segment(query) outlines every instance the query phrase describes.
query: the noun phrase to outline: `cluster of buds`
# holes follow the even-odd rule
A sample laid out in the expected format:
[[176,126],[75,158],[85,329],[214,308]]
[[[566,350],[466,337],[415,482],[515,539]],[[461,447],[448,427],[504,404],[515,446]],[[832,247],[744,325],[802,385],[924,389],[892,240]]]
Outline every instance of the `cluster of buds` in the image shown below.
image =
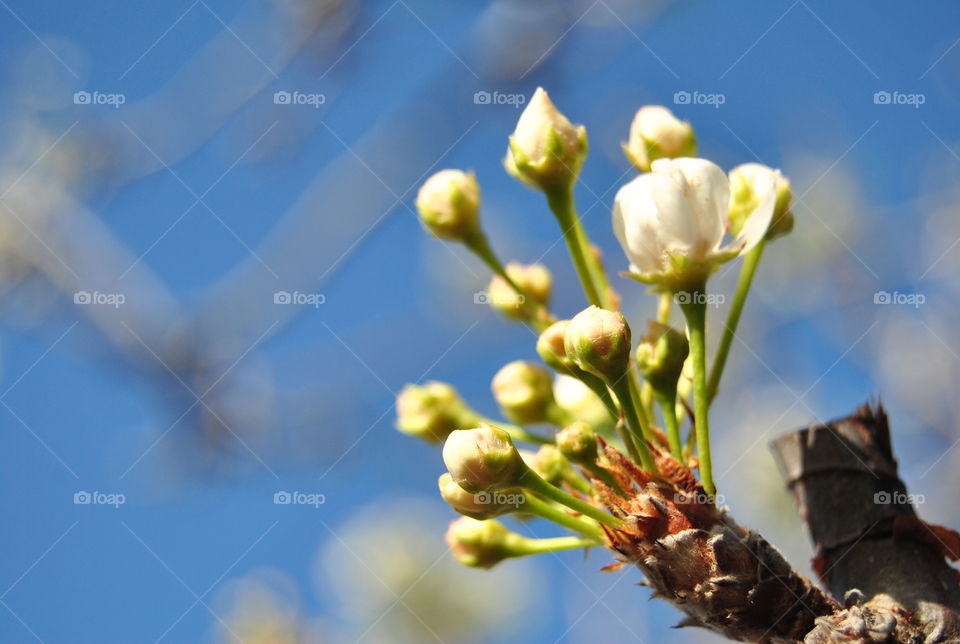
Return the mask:
[[[473,173],[448,169],[435,174],[422,187],[416,201],[422,223],[435,236],[463,244],[492,270],[486,296],[491,306],[509,319],[526,323],[539,332],[535,350],[549,370],[528,361],[513,361],[501,368],[492,379],[492,393],[508,423],[492,422],[471,409],[449,385],[434,383],[406,388],[398,401],[398,428],[432,442],[442,442],[446,471],[438,481],[441,497],[462,517],[452,523],[446,538],[458,560],[483,569],[512,556],[598,544],[625,524],[608,511],[611,493],[627,500],[636,492],[631,482],[644,479],[696,481],[684,464],[698,470],[706,494],[713,495],[708,413],[750,283],[765,244],[790,232],[794,224],[789,181],[777,170],[750,162],[728,172],[697,155],[697,140],[692,126],[661,106],[643,106],[635,114],[622,150],[640,174],[618,189],[612,212],[613,230],[629,265],[627,276],[651,286],[660,298],[657,318],[637,345],[596,249],[584,230],[572,195],[588,149],[585,127],[571,123],[541,87],[533,94],[509,139],[504,165],[508,173],[543,194],[560,227],[589,306],[570,319],[557,320],[549,310],[554,282],[545,265],[500,262],[481,227],[479,183]],[[708,279],[720,265],[744,255],[742,273],[711,371],[707,370],[705,299]],[[543,517],[580,534],[575,537],[530,540],[512,532],[496,518],[512,515]],[[669,325],[674,297],[686,319],[686,330]],[[528,433],[527,425],[547,425],[560,429],[553,436]],[[692,416],[686,443],[681,442],[680,427],[692,402]],[[515,440],[537,445],[537,451],[516,448]]]

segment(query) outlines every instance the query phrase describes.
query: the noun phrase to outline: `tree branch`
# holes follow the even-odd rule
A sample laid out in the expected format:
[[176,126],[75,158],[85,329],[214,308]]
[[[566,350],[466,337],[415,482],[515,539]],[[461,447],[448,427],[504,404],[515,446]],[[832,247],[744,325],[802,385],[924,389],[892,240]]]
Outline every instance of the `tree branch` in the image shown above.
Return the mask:
[[[945,560],[945,556],[955,560],[960,553],[960,535],[946,528],[929,525],[917,517],[893,456],[887,417],[882,407],[863,406],[850,417],[791,433],[776,440],[772,447],[786,482],[792,490],[817,550],[814,567],[835,598],[847,601],[848,609],[818,621],[819,628],[807,637],[807,642],[960,642],[960,584],[956,571]],[[851,638],[854,630],[861,634]]]

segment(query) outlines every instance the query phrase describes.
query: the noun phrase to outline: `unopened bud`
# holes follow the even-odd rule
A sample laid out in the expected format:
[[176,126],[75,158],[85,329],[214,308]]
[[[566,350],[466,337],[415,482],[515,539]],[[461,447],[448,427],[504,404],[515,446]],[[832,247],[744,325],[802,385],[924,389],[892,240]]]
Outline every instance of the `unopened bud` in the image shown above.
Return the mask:
[[636,114],[631,124],[628,143],[623,145],[624,152],[630,161],[642,172],[649,172],[651,163],[660,158],[695,157],[697,147],[693,129],[689,122],[678,120],[670,110],[662,106],[643,106]]
[[467,517],[461,517],[452,521],[445,536],[446,541],[457,561],[467,566],[487,569],[508,558],[522,554],[516,551],[517,541],[523,538],[507,529],[501,522],[492,519],[480,521]]
[[554,445],[542,445],[527,463],[530,468],[551,485],[558,485],[570,475],[575,475],[569,463],[562,453]]
[[575,377],[559,374],[554,378],[554,396],[558,406],[566,413],[568,417],[580,420],[603,433],[613,429],[613,425],[610,413],[599,396],[582,381]]
[[689,343],[685,335],[672,327],[650,320],[648,327],[648,332],[639,345],[636,352],[637,365],[641,373],[656,391],[674,391],[689,353]]
[[452,169],[444,169],[431,176],[420,188],[416,202],[421,220],[428,230],[438,237],[462,242],[471,240],[480,234],[479,214],[480,190],[474,174]]
[[552,375],[546,370],[534,364],[522,361],[514,361],[501,368],[492,380],[492,391],[505,416],[514,422],[521,424],[544,423],[555,417],[556,405],[553,394]]
[[525,499],[523,491],[519,489],[494,492],[488,492],[472,493],[465,490],[453,480],[452,476],[447,472],[439,477],[438,484],[442,498],[455,510],[461,514],[477,520],[482,520],[492,518],[515,511],[522,506]]
[[792,195],[790,182],[779,171],[757,163],[746,163],[735,168],[729,173],[731,193],[729,220],[731,234],[736,236],[754,210],[761,206],[770,207],[764,202],[771,199],[774,203],[773,212],[766,236],[769,241],[792,232],[794,217],[791,209]]
[[518,293],[508,282],[498,275],[493,276],[488,287],[488,300],[492,307],[511,318],[526,321],[533,321],[538,315],[542,315],[549,303],[552,285],[552,277],[548,269],[540,264],[527,265],[511,262],[506,265],[505,270],[510,279],[521,289],[522,293]]
[[433,442],[443,442],[452,431],[477,425],[481,418],[470,408],[451,385],[434,381],[422,386],[409,384],[403,389],[397,399],[397,428],[403,432]]
[[564,374],[569,374],[575,367],[572,361],[566,354],[564,339],[569,320],[561,320],[552,324],[543,331],[538,338],[536,349],[542,360],[553,369]]
[[508,433],[501,429],[487,425],[478,428],[453,431],[446,440],[442,453],[444,462],[454,481],[469,492],[495,491],[518,485],[522,476],[528,469],[514,445]]
[[565,347],[567,356],[580,368],[602,378],[608,382],[617,381],[628,369],[631,350],[631,332],[626,320],[620,313],[591,306],[575,316],[570,322],[565,333]]
[[596,462],[598,455],[597,435],[590,426],[583,422],[577,421],[565,428],[556,435],[556,445],[561,453],[572,462],[579,464],[592,464]]
[[560,189],[572,185],[578,175],[587,150],[586,130],[581,126],[574,126],[553,104],[545,90],[538,88],[520,117],[510,141],[504,164],[509,173],[527,184],[545,191]]

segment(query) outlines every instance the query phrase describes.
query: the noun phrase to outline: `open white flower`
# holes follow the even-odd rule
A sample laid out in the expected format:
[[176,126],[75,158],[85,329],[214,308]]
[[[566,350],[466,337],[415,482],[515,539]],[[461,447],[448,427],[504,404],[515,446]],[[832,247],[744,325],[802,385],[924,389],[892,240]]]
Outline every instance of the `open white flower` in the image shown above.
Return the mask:
[[735,257],[756,245],[767,231],[773,211],[776,193],[772,185],[769,195],[764,195],[743,222],[732,241],[722,246],[725,231],[728,227],[731,193],[729,178],[718,166],[704,159],[681,158],[654,160],[650,173],[642,174],[621,188],[616,196],[613,211],[613,229],[631,264],[632,277],[674,291],[687,290],[705,280],[716,266]]

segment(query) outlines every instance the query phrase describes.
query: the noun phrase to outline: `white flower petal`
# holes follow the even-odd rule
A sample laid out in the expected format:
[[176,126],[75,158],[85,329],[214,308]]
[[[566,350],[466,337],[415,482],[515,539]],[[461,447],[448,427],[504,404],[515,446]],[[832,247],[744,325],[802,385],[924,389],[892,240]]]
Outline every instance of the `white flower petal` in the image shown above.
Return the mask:
[[653,197],[658,209],[663,232],[661,237],[668,250],[682,252],[693,259],[702,259],[719,246],[724,234],[724,224],[729,205],[729,181],[725,173],[716,165],[703,159],[680,158],[656,160],[652,166],[653,174],[670,180],[654,182]]
[[720,252],[735,250],[742,254],[753,248],[764,236],[767,232],[775,209],[777,196],[777,186],[781,176],[779,171],[756,163],[742,164],[730,172],[732,177],[734,173],[739,173],[751,186],[758,203],[745,219],[737,236],[732,242],[724,247]]
[[646,273],[659,272],[663,270],[664,249],[660,240],[660,222],[658,217],[657,208],[652,196],[652,185],[657,179],[653,175],[645,174],[639,176],[620,188],[615,198],[612,218],[614,232],[624,251],[631,263],[631,271]]

